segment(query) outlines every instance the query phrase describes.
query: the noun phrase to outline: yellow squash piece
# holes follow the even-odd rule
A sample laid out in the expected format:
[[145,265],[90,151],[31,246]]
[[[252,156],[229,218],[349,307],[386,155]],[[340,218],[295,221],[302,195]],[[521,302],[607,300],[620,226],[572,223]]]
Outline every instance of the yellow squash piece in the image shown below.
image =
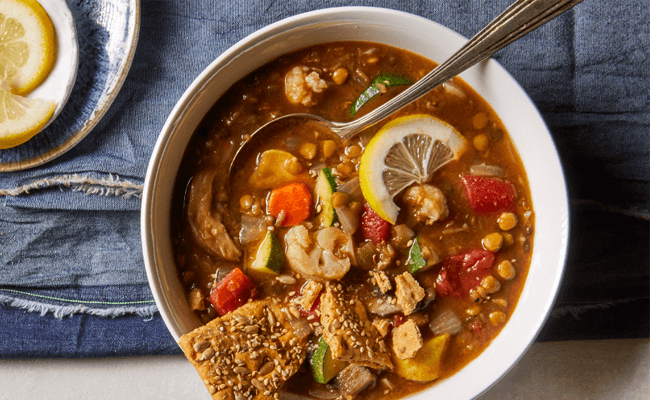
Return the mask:
[[0,0],[0,83],[4,82],[12,93],[19,95],[26,95],[42,83],[50,73],[55,63],[57,49],[54,27],[50,18],[40,4],[34,0]]
[[299,182],[308,184],[312,184],[313,180],[306,169],[303,167],[297,173],[293,173],[288,167],[288,161],[296,157],[290,153],[282,150],[271,149],[266,151],[261,154],[257,165],[249,179],[249,184],[256,189],[273,189],[290,183]]
[[395,372],[399,375],[410,380],[422,382],[428,382],[439,378],[441,374],[442,358],[450,340],[450,334],[444,334],[435,337],[424,343],[413,358],[402,360],[393,355],[393,361],[395,368]]

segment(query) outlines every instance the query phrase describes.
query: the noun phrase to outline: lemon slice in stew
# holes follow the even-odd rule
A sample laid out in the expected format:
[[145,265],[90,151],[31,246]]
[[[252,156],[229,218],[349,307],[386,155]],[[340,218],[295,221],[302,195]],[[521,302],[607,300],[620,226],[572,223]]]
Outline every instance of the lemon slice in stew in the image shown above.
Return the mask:
[[365,199],[377,214],[393,225],[396,221],[400,209],[394,202],[394,196],[415,182],[422,184],[430,180],[435,171],[450,161],[458,159],[465,149],[466,141],[459,132],[447,123],[429,115],[418,114],[398,118],[383,126],[368,144],[360,160],[359,173],[361,189]]
[[24,95],[30,92],[42,83],[49,74],[54,66],[56,55],[56,42],[54,28],[51,20],[46,12],[36,0],[0,0],[0,80],[6,83],[14,94]]
[[53,114],[55,107],[55,102],[51,100],[47,101],[40,99],[31,100],[14,94],[4,89],[0,86],[0,149],[4,149],[17,146],[29,140],[43,128]]

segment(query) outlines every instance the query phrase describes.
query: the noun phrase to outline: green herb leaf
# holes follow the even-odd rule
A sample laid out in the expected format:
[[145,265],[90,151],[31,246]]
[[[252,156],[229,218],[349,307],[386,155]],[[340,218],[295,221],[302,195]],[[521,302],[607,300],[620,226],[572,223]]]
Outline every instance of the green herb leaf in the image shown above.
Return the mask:
[[361,107],[378,94],[381,94],[380,84],[386,87],[390,87],[402,85],[408,85],[413,83],[410,78],[404,76],[392,75],[378,75],[372,82],[369,87],[365,89],[354,103],[352,104],[350,112],[351,116],[355,115]]

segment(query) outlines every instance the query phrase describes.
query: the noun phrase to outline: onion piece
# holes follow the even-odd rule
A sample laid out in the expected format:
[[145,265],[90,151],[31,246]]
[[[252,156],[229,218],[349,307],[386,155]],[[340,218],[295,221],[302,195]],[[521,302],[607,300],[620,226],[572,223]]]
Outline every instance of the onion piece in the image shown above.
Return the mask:
[[499,166],[489,165],[483,164],[474,165],[470,166],[470,174],[477,176],[497,176],[495,177],[503,176],[503,169]]
[[461,322],[454,312],[448,309],[444,309],[432,317],[432,321],[429,323],[429,327],[435,336],[441,335],[447,333],[454,335],[462,331],[463,327]]
[[376,264],[374,258],[378,253],[376,245],[373,242],[370,241],[361,243],[357,249],[356,256],[357,266],[364,270],[371,270],[375,268]]
[[363,201],[363,195],[361,191],[359,176],[355,176],[355,177],[342,184],[337,187],[337,191],[344,193],[349,197],[349,201]]
[[312,331],[311,325],[304,319],[300,318],[294,316],[290,310],[284,309],[289,325],[293,328],[295,336],[300,339],[307,337]]
[[396,304],[392,304],[392,298],[389,296],[380,296],[369,299],[364,302],[366,309],[369,313],[381,316],[387,316],[391,315],[396,314],[403,311],[401,307]]
[[285,148],[286,150],[291,152],[292,151],[297,150],[300,143],[300,139],[296,136],[289,136],[285,141]]
[[262,239],[266,233],[267,229],[264,218],[260,217],[255,217],[247,215],[242,215],[241,222],[241,227],[239,235],[239,240],[241,244],[245,245]]
[[456,85],[451,80],[448,81],[442,84],[442,86],[445,90],[448,93],[455,96],[459,97],[463,99],[466,98],[466,94]]
[[355,233],[359,226],[359,215],[351,210],[348,206],[335,208],[338,219],[344,232],[350,235]]

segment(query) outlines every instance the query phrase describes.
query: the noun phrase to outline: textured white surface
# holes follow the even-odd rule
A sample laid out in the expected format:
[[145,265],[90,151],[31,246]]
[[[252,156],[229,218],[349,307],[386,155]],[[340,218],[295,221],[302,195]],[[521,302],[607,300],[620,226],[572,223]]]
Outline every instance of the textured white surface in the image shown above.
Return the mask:
[[[618,340],[535,343],[517,365],[495,386],[482,396],[479,400],[537,399],[646,400],[650,397],[650,339],[635,340]],[[0,360],[0,400],[46,399],[50,400],[77,399],[110,400],[144,400],[183,399],[210,400],[209,395],[192,366],[183,356],[152,357],[72,360]]]

